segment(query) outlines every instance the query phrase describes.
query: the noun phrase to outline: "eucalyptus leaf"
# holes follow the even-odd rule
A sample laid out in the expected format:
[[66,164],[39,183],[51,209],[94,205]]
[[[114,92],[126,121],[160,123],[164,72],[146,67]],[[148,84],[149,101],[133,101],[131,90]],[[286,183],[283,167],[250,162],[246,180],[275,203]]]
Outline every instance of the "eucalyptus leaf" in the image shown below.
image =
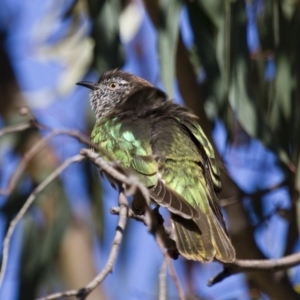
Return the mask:
[[222,1],[216,0],[197,0],[196,2],[206,13],[214,24],[218,27],[222,24],[222,20],[224,16],[225,3],[227,2],[231,2],[231,0]]
[[[217,56],[218,38],[220,28],[217,28],[203,9],[194,2],[189,2],[187,6],[190,24],[194,35],[195,53],[199,58],[200,64],[203,68],[206,77],[205,84],[209,96],[206,100],[210,102],[205,106],[210,107],[210,112],[214,111],[221,110],[224,105],[225,97],[225,91],[224,82],[221,77],[220,69]],[[214,119],[217,115],[213,113],[209,116]]]
[[110,1],[106,1],[98,7],[99,13],[93,18],[94,22],[92,36],[95,42],[94,59],[94,64],[97,70],[101,73],[107,70],[115,68],[120,67],[124,64],[124,55],[123,48],[121,44],[119,30],[119,17],[122,11],[122,7],[120,1],[116,0],[112,0]]
[[174,96],[173,95],[173,85],[176,71],[175,66],[176,53],[178,37],[179,29],[179,23],[180,13],[182,8],[183,2],[182,0],[160,0],[159,5],[160,12],[159,16],[158,27],[158,49],[161,71],[161,77],[166,90],[170,97]]
[[298,232],[300,232],[300,203],[299,199],[300,183],[300,156],[298,161],[297,168],[295,184],[295,188],[297,192],[298,190],[298,195],[296,203],[297,216],[297,220]]

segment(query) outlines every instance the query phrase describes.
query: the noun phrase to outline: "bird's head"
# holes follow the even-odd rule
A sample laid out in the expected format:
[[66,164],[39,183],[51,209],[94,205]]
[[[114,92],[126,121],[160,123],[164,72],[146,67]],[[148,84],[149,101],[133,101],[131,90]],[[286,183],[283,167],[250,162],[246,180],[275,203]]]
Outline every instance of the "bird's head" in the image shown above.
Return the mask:
[[132,74],[115,69],[115,70],[104,72],[97,83],[87,82],[78,82],[77,84],[91,89],[90,98],[90,103],[92,108],[95,113],[97,119],[104,117],[110,113],[116,106],[125,102],[128,97],[132,94],[144,87],[152,87],[152,85],[147,81],[143,79]]

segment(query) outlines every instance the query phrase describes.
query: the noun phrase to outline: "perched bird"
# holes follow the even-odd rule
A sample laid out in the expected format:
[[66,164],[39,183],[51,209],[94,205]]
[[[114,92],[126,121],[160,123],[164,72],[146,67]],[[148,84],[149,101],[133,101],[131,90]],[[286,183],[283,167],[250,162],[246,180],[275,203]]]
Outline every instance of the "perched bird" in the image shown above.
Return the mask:
[[134,75],[118,70],[113,70],[104,73],[97,83],[81,82],[77,84],[91,89],[90,98],[90,104],[96,116],[96,123],[91,135],[92,142],[107,150],[111,157],[122,164],[124,168],[134,175],[144,184],[148,187],[150,196],[153,201],[169,210],[177,248],[181,255],[190,260],[205,262],[215,259],[225,262],[232,262],[235,258],[235,251],[227,234],[226,227],[220,208],[216,192],[221,189],[220,174],[219,169],[216,163],[213,148],[197,122],[197,117],[187,109],[168,100],[165,93],[152,85],[147,81]]

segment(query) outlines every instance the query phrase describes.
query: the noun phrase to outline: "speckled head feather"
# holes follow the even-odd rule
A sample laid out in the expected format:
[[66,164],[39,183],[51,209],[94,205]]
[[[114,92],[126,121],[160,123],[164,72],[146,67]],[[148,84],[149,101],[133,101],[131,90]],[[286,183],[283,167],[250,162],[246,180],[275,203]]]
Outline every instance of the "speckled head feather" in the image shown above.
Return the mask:
[[116,78],[120,78],[127,81],[127,82],[138,83],[142,85],[143,86],[149,86],[153,87],[153,85],[151,83],[144,79],[133,74],[127,72],[121,71],[121,70],[117,68],[103,73],[98,81],[98,83],[104,82],[107,81],[116,80]]
[[89,87],[92,89],[90,96],[90,103],[92,108],[95,113],[97,119],[100,119],[110,114],[113,109],[118,105],[125,101],[131,94],[136,92],[144,87],[153,87],[149,82],[141,78],[129,73],[116,69],[103,73],[98,82]]

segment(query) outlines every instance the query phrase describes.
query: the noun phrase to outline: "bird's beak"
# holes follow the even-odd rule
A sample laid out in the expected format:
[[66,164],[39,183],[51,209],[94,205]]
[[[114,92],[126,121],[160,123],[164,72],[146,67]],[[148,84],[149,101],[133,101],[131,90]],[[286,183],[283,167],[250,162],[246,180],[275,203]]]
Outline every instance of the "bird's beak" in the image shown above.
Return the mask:
[[85,81],[81,81],[83,82],[79,82],[75,84],[78,85],[83,86],[92,90],[95,90],[96,88],[96,87],[95,83]]

